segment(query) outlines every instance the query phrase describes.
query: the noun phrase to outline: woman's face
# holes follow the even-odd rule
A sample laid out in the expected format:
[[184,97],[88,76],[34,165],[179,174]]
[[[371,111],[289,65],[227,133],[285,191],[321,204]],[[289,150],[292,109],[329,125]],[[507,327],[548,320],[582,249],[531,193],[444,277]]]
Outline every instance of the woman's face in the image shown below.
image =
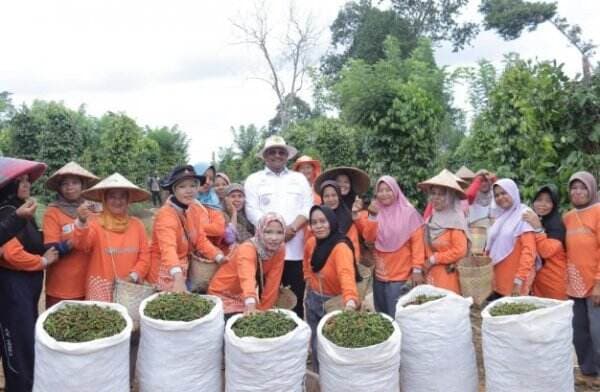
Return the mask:
[[348,175],[344,174],[340,174],[336,176],[335,180],[340,188],[340,189],[342,196],[345,196],[349,194],[351,190],[351,181]]
[[395,200],[395,197],[392,190],[389,185],[384,182],[380,182],[377,188],[376,198],[378,202],[384,206],[388,206],[393,204]]
[[202,174],[205,176],[205,181],[204,185],[200,185],[199,192],[204,193],[209,191],[214,181],[215,175],[216,174],[214,170],[215,169],[209,168]]
[[74,176],[67,176],[62,179],[59,187],[59,191],[62,196],[69,201],[75,201],[79,199],[81,195],[82,191],[82,183],[81,178]]
[[312,184],[314,169],[313,165],[309,163],[303,163],[298,166],[298,171],[304,175],[308,181],[308,182]]
[[105,203],[107,208],[112,214],[117,215],[124,215],[127,213],[128,205],[128,193],[126,190],[118,189],[111,189],[106,191],[105,198]]
[[235,209],[238,211],[242,210],[244,208],[245,200],[245,196],[242,192],[238,191],[232,191],[227,197],[231,202]]
[[582,206],[586,206],[590,201],[590,194],[587,188],[584,183],[578,180],[574,180],[570,185],[569,194],[571,202],[575,207]]
[[489,192],[491,185],[490,181],[486,178],[483,178],[480,186],[479,191],[485,193]]
[[277,221],[271,221],[265,228],[263,232],[264,236],[265,247],[269,250],[273,251],[279,249],[283,242],[285,237],[284,229],[281,223]]
[[181,203],[185,205],[189,205],[195,201],[198,191],[199,185],[199,181],[196,179],[185,179],[176,183],[173,188],[173,192],[176,199]]
[[324,188],[323,193],[323,203],[330,208],[334,210],[338,208],[339,206],[340,201],[337,193],[334,187],[330,186],[328,186]]
[[496,205],[505,210],[509,209],[513,206],[513,201],[510,195],[500,186],[496,185],[493,189],[495,201]]
[[310,223],[311,229],[317,239],[324,239],[328,237],[331,231],[329,222],[324,214],[321,210],[317,209],[312,212],[310,219]]
[[19,184],[17,190],[17,198],[21,200],[25,200],[29,198],[31,195],[30,193],[31,189],[31,184],[29,180],[29,176],[27,175],[23,175],[19,177],[18,176],[17,180]]
[[431,203],[434,210],[437,211],[442,211],[448,207],[447,198],[447,189],[443,187],[436,186],[432,186],[429,193],[429,199]]
[[225,197],[225,190],[228,185],[229,185],[225,179],[219,176],[214,181],[214,187],[215,191],[219,197],[221,199]]
[[541,192],[536,198],[533,203],[533,207],[534,211],[538,216],[543,217],[548,215],[554,209],[554,204],[550,195],[548,192]]

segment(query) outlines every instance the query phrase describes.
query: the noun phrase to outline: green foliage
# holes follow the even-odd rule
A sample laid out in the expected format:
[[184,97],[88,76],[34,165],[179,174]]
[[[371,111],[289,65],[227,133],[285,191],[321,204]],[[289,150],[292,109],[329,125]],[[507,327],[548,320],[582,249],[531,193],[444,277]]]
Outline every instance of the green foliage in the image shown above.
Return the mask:
[[191,293],[164,293],[146,304],[144,311],[144,315],[148,317],[160,320],[173,321],[182,321],[187,322],[202,318],[209,313],[215,305],[214,302],[200,295]]
[[166,127],[156,128],[153,129],[148,127],[145,128],[145,132],[146,138],[151,140],[157,143],[158,153],[157,162],[153,162],[155,170],[159,175],[164,175],[177,165],[181,165],[187,163],[188,157],[187,153],[189,144],[189,140],[184,132],[179,129],[177,125],[170,128]]
[[434,301],[442,298],[446,296],[442,295],[430,295],[432,296],[424,295],[418,295],[414,300],[406,304],[405,306],[412,305],[420,305],[424,304],[428,302]]
[[327,320],[322,331],[324,336],[332,342],[340,347],[353,348],[358,348],[372,346],[384,342],[391,336],[394,331],[392,322],[380,314],[376,313],[353,311],[343,311]]
[[227,173],[230,178],[233,182],[243,182],[247,176],[254,172],[263,168],[263,161],[255,155],[259,152],[267,133],[264,127],[259,129],[253,124],[246,126],[242,125],[237,129],[231,126],[234,141],[232,146],[220,149],[218,155],[218,170]]
[[543,308],[534,304],[526,303],[518,303],[505,303],[497,305],[491,308],[489,312],[491,316],[495,317],[499,316],[516,315],[530,312],[536,310]]
[[283,312],[279,311],[265,311],[242,316],[235,321],[231,327],[236,336],[241,337],[272,338],[283,336],[295,329],[297,325],[294,320]]
[[483,0],[479,8],[480,12],[484,15],[484,26],[487,30],[494,29],[506,40],[512,40],[518,38],[525,29],[532,31],[536,29],[539,24],[548,21],[556,15],[557,7],[556,2],[531,2],[520,0]]
[[121,332],[126,326],[126,321],[118,311],[96,305],[82,305],[68,304],[49,315],[44,322],[44,328],[49,335],[58,341],[76,343],[81,342],[85,342],[112,336]]

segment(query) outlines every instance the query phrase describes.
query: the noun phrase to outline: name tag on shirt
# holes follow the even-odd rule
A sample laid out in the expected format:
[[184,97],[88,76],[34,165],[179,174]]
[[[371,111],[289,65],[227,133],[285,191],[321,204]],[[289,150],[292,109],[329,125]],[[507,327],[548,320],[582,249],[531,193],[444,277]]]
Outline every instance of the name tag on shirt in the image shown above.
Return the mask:
[[70,224],[69,224],[62,226],[62,233],[64,234],[68,234],[73,232],[74,228],[74,224],[72,223]]

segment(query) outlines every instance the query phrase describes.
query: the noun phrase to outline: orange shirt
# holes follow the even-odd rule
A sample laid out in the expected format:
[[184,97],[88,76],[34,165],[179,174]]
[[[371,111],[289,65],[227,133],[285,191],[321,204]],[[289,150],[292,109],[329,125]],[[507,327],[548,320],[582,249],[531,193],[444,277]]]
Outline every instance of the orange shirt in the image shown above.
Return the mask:
[[198,202],[193,204],[198,208],[198,215],[202,226],[206,235],[212,243],[218,246],[225,233],[226,225],[225,217],[222,211],[214,208],[208,208]]
[[[424,268],[425,253],[424,234],[423,226],[414,231],[409,239],[404,245],[394,252],[383,252],[375,249],[375,275],[379,281],[405,281],[409,279],[412,272],[412,268]],[[354,221],[360,233],[367,242],[375,242],[377,235],[378,225],[377,221],[368,218],[367,214],[359,214],[358,219]]]
[[[313,201],[314,205],[320,205],[322,204],[322,200],[319,194],[313,191]],[[311,186],[312,188],[312,185]]]
[[464,231],[456,229],[447,229],[444,233],[435,239],[430,247],[426,240],[426,259],[433,255],[435,258],[435,264],[428,268],[427,273],[427,279],[428,283],[434,286],[450,290],[460,295],[460,286],[459,277],[457,271],[449,273],[446,268],[449,264],[455,264],[467,255],[468,245],[467,237]]
[[207,239],[201,223],[201,216],[203,207],[199,204],[192,204],[184,211],[167,201],[159,210],[155,217],[152,237],[151,252],[151,267],[148,276],[148,280],[153,283],[158,283],[161,290],[169,290],[174,280],[170,272],[172,268],[180,267],[183,275],[187,277],[188,263],[188,256],[191,250],[183,227],[184,223],[190,239],[193,243],[193,249],[198,250],[203,257],[212,260],[221,252]]
[[[358,262],[360,261],[361,251],[359,233],[358,229],[355,223],[347,231],[346,235],[351,241],[354,248],[354,253],[356,261]],[[310,228],[310,225],[307,225],[305,231],[305,245],[310,238],[314,238],[314,234]]]
[[503,260],[494,266],[494,290],[498,293],[504,296],[511,296],[515,278],[519,278],[523,282],[522,287],[522,295],[527,295],[529,291],[528,285],[534,270],[536,251],[536,244],[535,233],[531,232],[526,232],[517,238],[515,245],[511,253]]
[[0,265],[9,269],[20,271],[40,271],[44,269],[44,266],[42,262],[42,256],[30,253],[26,251],[20,241],[15,237],[4,244],[1,249]]
[[[62,257],[56,262],[48,267],[46,277],[46,294],[55,297],[65,299],[79,298],[85,296],[86,277],[89,256],[84,252],[73,248],[68,254]],[[44,215],[43,222],[44,244],[57,243],[64,241],[72,241],[73,233],[75,228],[74,223],[75,219],[67,215],[56,207],[48,207]]]
[[258,282],[256,282],[257,262],[257,254],[256,247],[251,242],[247,241],[236,247],[231,256],[229,261],[221,265],[211,280],[208,290],[208,294],[227,297],[241,297],[242,301],[248,298],[255,298],[257,301],[257,308],[261,310],[266,310],[272,308],[278,299],[279,289],[283,272],[285,252],[285,248],[283,247],[269,259],[263,262],[264,286],[261,299],[257,298],[257,290]]
[[129,223],[125,232],[119,233],[106,230],[99,224],[98,220],[93,219],[84,226],[75,225],[75,229],[72,238],[74,248],[89,254],[89,262],[86,277],[86,300],[112,301],[113,279],[117,277],[126,280],[131,272],[135,272],[141,282],[146,276],[150,266],[150,257],[145,229],[142,221],[134,217],[129,217]]
[[586,209],[580,210],[572,210],[565,214],[563,218],[566,229],[566,243],[568,284],[567,291],[569,296],[580,298],[584,298],[590,296],[594,285],[596,281],[600,280],[600,204],[596,204]]
[[532,288],[533,295],[540,297],[551,298],[561,300],[567,299],[567,272],[566,263],[567,257],[562,242],[556,239],[548,238],[545,233],[536,234],[536,246],[538,255],[544,260],[544,264],[540,270],[536,273]]
[[316,238],[312,237],[305,243],[303,262],[303,268],[304,278],[310,288],[315,292],[330,296],[336,296],[341,294],[345,303],[353,299],[359,305],[359,299],[355,276],[355,269],[354,260],[351,249],[345,243],[339,243],[334,247],[321,270],[317,273],[313,272],[311,264],[311,259],[316,246]]

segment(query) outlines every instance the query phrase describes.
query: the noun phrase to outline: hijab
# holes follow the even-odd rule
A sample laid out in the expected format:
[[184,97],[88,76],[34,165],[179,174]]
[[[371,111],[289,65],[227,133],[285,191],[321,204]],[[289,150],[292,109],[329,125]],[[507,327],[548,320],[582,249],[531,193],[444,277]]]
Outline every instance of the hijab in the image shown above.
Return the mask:
[[599,202],[598,195],[598,191],[597,182],[594,176],[590,173],[586,171],[575,172],[570,178],[569,181],[569,191],[573,181],[577,180],[583,183],[585,186],[587,188],[590,200],[588,204],[584,206],[574,208],[581,210],[593,205]]
[[[199,192],[197,198],[198,201],[207,207],[219,210],[223,210],[218,196],[212,186],[207,192]],[[200,162],[194,165],[195,172],[199,175],[204,175],[205,172],[210,169],[215,172],[215,179],[216,177],[216,171],[213,165],[207,162]]]
[[[354,248],[351,241],[345,234],[340,231],[335,212],[329,207],[321,205],[321,206],[316,205],[311,208],[309,216],[310,218],[315,210],[320,210],[325,215],[330,227],[330,233],[326,238],[320,239],[316,238],[316,246],[311,257],[311,267],[313,272],[317,273],[325,266],[326,262],[336,245],[340,243],[346,243],[352,251],[354,259]],[[355,260],[352,261],[355,266],[355,277],[358,278],[358,274]]]
[[85,200],[81,197],[74,201],[67,200],[59,191],[54,202],[49,203],[48,207],[53,207],[57,208],[66,215],[74,219],[77,217],[77,210]]
[[269,224],[275,221],[280,223],[285,232],[285,222],[283,218],[280,214],[273,212],[268,212],[260,218],[257,224],[254,236],[250,240],[256,248],[260,260],[268,260],[274,256],[281,248],[283,244],[277,249],[268,249],[265,243],[264,236],[264,232]]
[[[488,192],[478,191],[474,200],[472,204],[468,208],[469,212],[468,221],[472,223],[482,219],[489,218],[490,214],[490,210],[494,207],[493,202],[493,192],[491,186]],[[486,179],[481,181],[487,181]]]
[[[335,181],[331,180],[327,180],[322,183],[320,187],[320,195],[322,201],[323,199],[324,191],[327,187],[331,187],[335,190],[338,197],[339,203],[337,208],[333,209],[334,213],[335,213],[340,232],[347,233],[351,227],[353,223],[351,210],[348,207],[343,201],[340,188]],[[325,205],[323,201],[321,205]]]
[[106,197],[108,190],[105,190],[102,196],[102,206],[103,208],[100,214],[99,219],[100,225],[106,230],[117,233],[123,233],[127,230],[129,221],[129,216],[127,212],[123,214],[115,214],[110,211],[106,203]]
[[381,183],[387,184],[391,189],[395,197],[394,201],[390,206],[385,206],[376,200],[375,202],[379,212],[377,215],[378,229],[375,244],[376,249],[383,252],[393,252],[401,248],[408,240],[415,230],[421,227],[424,223],[423,219],[416,209],[412,206],[401,190],[395,179],[387,175],[381,177],[376,183],[376,191]]
[[545,216],[541,217],[541,222],[545,230],[548,237],[554,239],[561,241],[564,245],[566,234],[566,230],[559,211],[559,201],[558,188],[553,184],[550,184],[543,186],[538,190],[533,199],[535,201],[541,193],[547,193],[551,198],[553,205],[551,212]]
[[[354,187],[352,182],[353,180],[351,175],[347,173],[341,173],[337,175],[343,175],[347,176],[350,182],[350,189],[348,194],[344,196],[341,196],[341,197],[340,203],[343,203],[347,208],[351,210],[357,195],[355,191],[354,192]],[[340,195],[341,195],[341,191],[340,190]]]
[[488,231],[487,238],[486,251],[488,251],[494,265],[502,261],[513,251],[517,238],[526,232],[531,232],[535,230],[521,218],[525,212],[531,210],[521,202],[520,194],[516,183],[510,179],[501,179],[494,184],[492,189],[499,185],[511,198],[513,202],[512,206],[507,209],[503,209],[497,206],[494,210],[495,221]]
[[447,229],[457,229],[468,233],[468,226],[465,214],[462,208],[461,201],[454,191],[445,187],[446,191],[445,199],[446,203],[445,208],[441,211],[432,210],[432,215],[427,225],[428,235],[429,240],[433,241],[442,235]]

